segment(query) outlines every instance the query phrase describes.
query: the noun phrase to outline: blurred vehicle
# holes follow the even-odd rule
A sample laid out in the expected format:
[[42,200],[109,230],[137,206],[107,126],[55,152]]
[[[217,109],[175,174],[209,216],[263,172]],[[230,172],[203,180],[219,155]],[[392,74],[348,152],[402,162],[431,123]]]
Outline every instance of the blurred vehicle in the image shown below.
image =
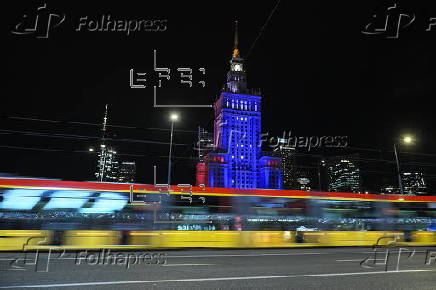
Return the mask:
[[285,190],[242,189],[193,187],[189,190],[185,187],[171,186],[170,192],[160,186],[140,184],[85,182],[78,182],[38,179],[0,178],[0,229],[75,230],[189,230],[208,231],[231,230],[271,230],[292,231],[303,229],[326,231],[337,230],[352,231],[380,230],[413,231],[434,229],[436,222],[436,197],[363,194]]

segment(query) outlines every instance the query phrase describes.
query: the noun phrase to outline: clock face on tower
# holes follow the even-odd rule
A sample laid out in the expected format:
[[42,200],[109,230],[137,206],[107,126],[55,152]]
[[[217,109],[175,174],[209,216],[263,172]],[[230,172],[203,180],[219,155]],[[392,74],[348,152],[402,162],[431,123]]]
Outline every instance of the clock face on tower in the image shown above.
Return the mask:
[[242,71],[242,65],[238,63],[236,64],[234,64],[233,69],[235,71]]

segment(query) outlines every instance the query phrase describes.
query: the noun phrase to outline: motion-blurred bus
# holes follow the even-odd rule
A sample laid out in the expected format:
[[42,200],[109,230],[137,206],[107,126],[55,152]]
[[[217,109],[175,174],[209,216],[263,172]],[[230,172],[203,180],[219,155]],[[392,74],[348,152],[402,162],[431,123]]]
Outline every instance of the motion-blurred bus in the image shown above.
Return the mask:
[[288,190],[244,189],[214,188],[185,185],[172,185],[169,189],[164,185],[157,185],[91,182],[77,182],[37,179],[0,178],[0,230],[39,230],[52,232],[55,240],[66,231],[117,231],[121,233],[139,231],[194,231],[209,232],[232,231],[268,231],[291,232],[296,236],[294,242],[299,243],[298,232],[368,231],[388,231],[403,232],[405,241],[412,239],[408,233],[420,231],[434,231],[436,222],[436,197],[431,196],[382,195]]

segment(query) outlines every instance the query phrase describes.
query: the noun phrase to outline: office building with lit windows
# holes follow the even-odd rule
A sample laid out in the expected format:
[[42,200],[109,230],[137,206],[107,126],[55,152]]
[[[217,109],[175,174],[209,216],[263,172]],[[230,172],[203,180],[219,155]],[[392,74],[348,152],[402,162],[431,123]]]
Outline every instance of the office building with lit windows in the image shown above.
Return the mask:
[[[423,195],[427,194],[427,185],[422,172],[416,172],[411,171],[407,172],[401,172],[401,178],[403,190],[403,194],[416,195]],[[386,194],[401,194],[401,191],[398,185],[395,186],[391,185],[384,185],[381,189],[381,193]]]
[[286,139],[278,138],[279,145],[274,150],[277,155],[281,158],[281,163],[283,179],[283,189],[293,189],[295,184],[296,162],[296,147],[286,146]]
[[247,88],[246,75],[244,67],[244,61],[239,52],[237,30],[235,34],[235,44],[230,62],[230,69],[227,75],[227,80],[220,95],[214,103],[215,118],[214,125],[214,151],[207,154],[204,162],[200,162],[197,166],[197,181],[208,186],[235,188],[264,188],[277,189],[282,188],[282,176],[281,161],[280,157],[262,156],[261,151],[261,98],[260,93],[251,91]]
[[118,171],[118,181],[121,182],[129,183],[133,183],[135,182],[136,168],[136,163],[132,161],[124,161],[119,164]]
[[101,131],[102,131],[101,143],[99,149],[97,164],[97,169],[95,175],[98,181],[103,182],[135,182],[136,166],[135,162],[127,161],[122,162],[118,160],[117,151],[111,146],[106,142],[107,125],[108,117],[108,106],[106,103],[105,109]]
[[198,140],[196,144],[195,150],[197,150],[198,154],[198,161],[200,162],[204,162],[206,154],[213,151],[214,148],[213,133],[210,133],[204,129],[200,127],[199,126],[198,136]]
[[119,165],[118,162],[117,153],[114,148],[106,146],[105,144],[102,144],[98,156],[97,170],[95,174],[98,181],[106,182],[117,182],[118,180]]
[[328,187],[329,191],[336,192],[343,192],[360,193],[360,170],[357,165],[357,154],[352,156],[340,156],[327,159],[326,161],[328,180]]
[[401,177],[402,179],[403,193],[408,194],[426,194],[427,192],[427,188],[423,173],[421,172],[402,172]]
[[278,146],[274,149],[274,153],[281,158],[281,164],[283,175],[283,188],[291,190],[302,190],[309,191],[315,189],[320,189],[320,178],[319,167],[313,166],[313,161],[310,161],[306,156],[298,155],[297,148],[288,145],[288,139],[282,138],[278,138]]
[[383,185],[381,188],[380,193],[385,194],[399,194],[399,190],[398,187],[392,186],[394,185]]

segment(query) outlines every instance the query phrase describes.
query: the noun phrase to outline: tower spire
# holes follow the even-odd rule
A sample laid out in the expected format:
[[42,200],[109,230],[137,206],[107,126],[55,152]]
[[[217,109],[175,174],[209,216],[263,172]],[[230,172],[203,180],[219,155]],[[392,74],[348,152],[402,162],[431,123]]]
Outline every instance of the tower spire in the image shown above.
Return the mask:
[[238,22],[236,19],[235,24],[235,28],[234,41],[234,45],[232,57],[235,58],[240,58],[240,53],[238,47],[239,44],[238,39]]
[[106,104],[105,107],[105,112],[103,120],[102,129],[102,137],[103,143],[106,136],[107,117],[108,115],[108,104]]
[[238,32],[238,21],[235,21],[234,47],[233,50],[232,57],[230,60],[230,69],[227,75],[227,82],[225,86],[225,90],[234,93],[243,93],[247,91],[247,87],[245,74],[244,67],[244,61],[240,54],[238,46],[239,45]]
[[105,111],[102,126],[102,135],[100,147],[100,151],[98,164],[99,172],[97,173],[96,174],[99,179],[100,183],[101,182],[105,181],[105,175],[107,160],[107,150],[105,142],[106,134],[106,130],[108,115],[108,104],[106,104],[105,107]]

